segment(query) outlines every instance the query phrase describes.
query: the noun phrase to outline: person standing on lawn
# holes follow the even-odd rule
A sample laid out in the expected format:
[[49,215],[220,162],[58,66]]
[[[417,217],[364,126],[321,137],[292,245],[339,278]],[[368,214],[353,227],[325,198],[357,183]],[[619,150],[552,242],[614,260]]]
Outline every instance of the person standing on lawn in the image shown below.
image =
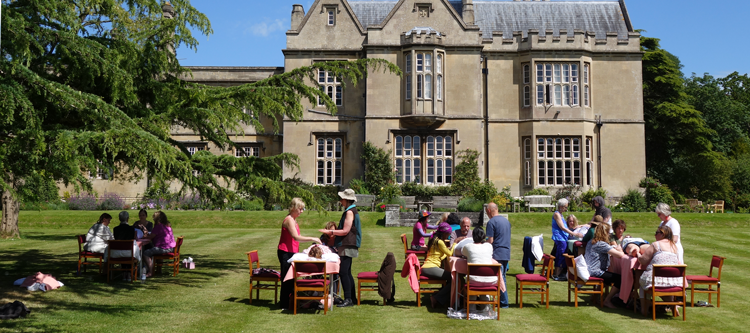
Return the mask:
[[[293,198],[289,207],[289,213],[282,222],[282,230],[277,250],[277,254],[280,264],[282,280],[286,276],[292,264],[287,261],[299,251],[299,242],[312,242],[321,244],[320,239],[313,237],[308,237],[300,235],[300,231],[296,219],[304,212],[305,204],[300,198]],[[283,310],[288,309],[293,305],[290,301],[290,296],[294,291],[294,279],[281,282],[281,293],[279,303],[279,307]]]
[[346,207],[336,230],[330,230],[320,229],[319,231],[336,237],[335,245],[341,260],[340,272],[339,273],[344,292],[344,302],[336,305],[339,307],[350,307],[358,302],[354,296],[356,292],[356,287],[353,276],[351,271],[353,258],[358,257],[358,249],[360,248],[362,235],[360,218],[355,204],[356,200],[355,192],[350,188],[338,193],[342,207]]
[[555,270],[552,278],[556,281],[567,281],[567,266],[563,254],[566,254],[568,236],[572,235],[576,237],[583,237],[583,235],[570,230],[565,219],[564,219],[563,214],[567,211],[569,203],[567,199],[562,198],[557,201],[557,210],[554,212],[552,220],[552,239],[554,243],[551,255],[552,254],[555,258]]
[[[490,219],[487,225],[487,230],[488,242],[492,244],[493,248],[493,257],[498,263],[502,264],[502,277],[507,286],[506,274],[508,267],[508,263],[510,259],[511,241],[511,226],[508,219],[498,214],[498,205],[492,202],[487,205],[486,212]],[[502,308],[509,308],[507,291],[501,292],[500,304]]]
[[677,249],[676,253],[677,253],[680,264],[684,264],[684,258],[683,256],[684,252],[683,247],[681,243],[681,228],[679,222],[675,218],[671,217],[671,209],[669,205],[665,203],[659,203],[656,207],[655,211],[662,222],[661,222],[659,226],[665,226],[669,227],[672,233],[673,237],[672,239]]

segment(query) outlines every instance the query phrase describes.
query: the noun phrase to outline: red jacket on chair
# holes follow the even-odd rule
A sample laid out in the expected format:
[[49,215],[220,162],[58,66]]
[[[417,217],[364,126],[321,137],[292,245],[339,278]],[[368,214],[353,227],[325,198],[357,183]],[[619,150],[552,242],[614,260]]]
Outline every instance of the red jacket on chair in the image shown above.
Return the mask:
[[409,254],[402,268],[401,275],[403,277],[407,277],[411,288],[415,293],[419,291],[419,275],[420,264],[418,259],[414,253]]

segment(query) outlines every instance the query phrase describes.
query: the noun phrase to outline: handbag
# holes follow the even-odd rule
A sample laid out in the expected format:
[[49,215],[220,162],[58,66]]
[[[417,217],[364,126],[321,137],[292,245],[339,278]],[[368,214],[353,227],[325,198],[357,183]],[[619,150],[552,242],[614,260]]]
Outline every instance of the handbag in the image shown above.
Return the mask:
[[588,268],[588,266],[585,260],[584,255],[580,255],[574,259],[576,263],[576,267],[578,278],[579,278],[585,282],[590,278],[590,274]]

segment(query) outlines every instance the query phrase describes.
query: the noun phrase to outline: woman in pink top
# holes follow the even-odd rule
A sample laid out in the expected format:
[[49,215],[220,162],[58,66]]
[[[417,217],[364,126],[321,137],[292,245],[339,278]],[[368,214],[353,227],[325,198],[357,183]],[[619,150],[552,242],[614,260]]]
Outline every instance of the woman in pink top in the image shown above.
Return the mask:
[[[278,258],[280,263],[281,271],[281,277],[285,277],[291,265],[288,261],[295,253],[299,252],[299,241],[306,242],[308,241],[320,244],[320,239],[313,237],[300,236],[299,227],[295,219],[304,211],[305,203],[299,198],[293,198],[289,208],[289,215],[286,216],[282,224],[282,230],[277,251]],[[282,281],[281,288],[281,293],[279,305],[281,309],[289,309],[289,295],[293,292],[294,281],[291,279],[287,281]]]
[[428,238],[432,236],[432,232],[428,233],[427,230],[430,229],[436,229],[439,227],[437,225],[433,226],[429,225],[428,220],[431,213],[425,210],[419,212],[418,219],[413,228],[413,236],[411,244],[411,250],[426,250],[424,237]]
[[154,247],[143,252],[143,258],[146,262],[147,270],[146,277],[152,276],[153,270],[153,256],[174,252],[174,248],[176,244],[170,222],[168,220],[165,213],[158,211],[153,214],[153,218],[156,225],[148,236],[143,237],[146,239],[150,239]]

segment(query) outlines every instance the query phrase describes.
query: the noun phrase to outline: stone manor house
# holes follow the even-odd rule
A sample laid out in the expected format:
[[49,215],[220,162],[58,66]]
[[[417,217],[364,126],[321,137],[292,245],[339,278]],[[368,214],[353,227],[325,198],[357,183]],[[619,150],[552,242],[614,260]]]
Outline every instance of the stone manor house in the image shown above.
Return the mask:
[[[172,135],[195,151],[206,149],[218,154],[265,156],[286,152],[300,156],[300,170],[285,169],[285,177],[297,177],[314,184],[347,186],[349,181],[363,176],[362,148],[365,140],[392,152],[398,183],[413,182],[437,186],[451,184],[459,150],[472,149],[479,152],[479,177],[491,179],[499,189],[510,184],[514,196],[538,187],[553,189],[567,183],[581,184],[584,190],[602,186],[613,196],[622,195],[646,175],[640,37],[631,24],[624,0],[591,2],[403,0],[315,0],[310,8],[293,5],[283,67],[192,67],[194,82],[227,86],[253,82],[318,61],[382,58],[400,66],[404,77],[376,71],[355,87],[321,71],[316,83],[336,102],[339,111],[333,116],[319,103],[306,105],[303,122],[284,121],[280,133],[273,134],[269,123],[264,134],[247,127],[245,136],[236,136],[244,151],[221,151],[190,132],[177,129]],[[103,179],[94,181],[95,190],[135,197],[145,192],[147,181],[121,184]]]

